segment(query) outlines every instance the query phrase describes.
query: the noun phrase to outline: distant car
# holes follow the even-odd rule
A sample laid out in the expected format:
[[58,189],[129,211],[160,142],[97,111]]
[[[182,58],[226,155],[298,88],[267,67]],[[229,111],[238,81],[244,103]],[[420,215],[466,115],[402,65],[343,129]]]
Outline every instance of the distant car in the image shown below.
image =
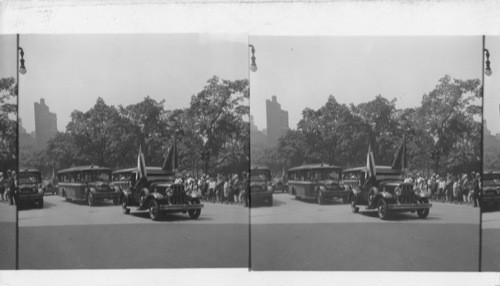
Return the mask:
[[251,205],[252,205],[259,201],[263,201],[267,203],[268,207],[273,205],[273,188],[271,182],[271,173],[269,168],[265,167],[261,167],[255,166],[257,167],[251,167],[250,172],[250,201]]
[[44,201],[43,199],[44,191],[43,193],[41,174],[37,169],[28,168],[24,169],[20,169],[18,177],[18,191],[14,194],[14,198],[17,206],[19,207],[27,205],[36,205],[40,208],[43,208]]
[[273,190],[275,191],[288,192],[288,187],[286,183],[280,178],[275,178],[272,183]]
[[402,180],[402,174],[401,170],[393,169],[389,166],[375,166],[376,176],[376,181],[365,184],[365,178],[367,170],[366,166],[343,170],[343,179],[342,183],[350,192],[351,211],[355,213],[359,212],[359,206],[366,206],[364,210],[376,210],[380,218],[384,220],[389,218],[391,212],[404,212],[406,211],[417,212],[418,217],[423,219],[427,217],[431,206],[426,195],[422,193],[416,193],[412,183],[404,183]]
[[151,219],[156,221],[162,218],[165,213],[173,213],[177,212],[188,213],[192,219],[196,219],[201,215],[201,210],[204,206],[200,201],[201,195],[194,191],[186,191],[183,184],[178,184],[174,183],[174,177],[172,172],[164,170],[159,167],[147,167],[146,170],[147,175],[146,182],[140,186],[136,186],[137,168],[124,169],[113,172],[113,187],[121,190],[120,200],[122,207],[122,211],[125,215],[130,213],[130,207],[136,207],[137,211],[148,211]]
[[482,211],[499,209],[500,201],[500,171],[488,171],[483,174],[482,186],[482,190],[481,190],[479,199],[480,205]]
[[56,186],[52,183],[52,180],[45,180],[43,183],[43,188],[44,194],[49,193],[51,193],[53,195],[57,194],[57,190]]

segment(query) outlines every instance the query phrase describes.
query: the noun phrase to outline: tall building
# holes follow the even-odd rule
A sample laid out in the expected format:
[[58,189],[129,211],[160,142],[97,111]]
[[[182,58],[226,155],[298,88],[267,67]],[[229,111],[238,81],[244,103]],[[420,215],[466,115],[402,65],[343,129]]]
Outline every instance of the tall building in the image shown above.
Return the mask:
[[45,100],[41,97],[40,103],[36,102],[34,103],[35,117],[35,125],[37,148],[45,148],[48,140],[55,136],[57,132],[57,118],[56,114],[49,111],[49,107],[45,104]]
[[25,128],[22,125],[22,120],[19,116],[18,121],[19,128],[18,135],[19,148],[22,149],[32,149],[36,147],[36,141],[35,137],[31,134],[27,133]]
[[266,100],[266,107],[267,129],[267,138],[268,146],[272,147],[278,143],[278,139],[283,135],[289,130],[288,119],[288,111],[282,110],[281,105],[277,102],[277,98],[273,95],[271,100]]
[[258,129],[254,122],[254,119],[252,115],[250,115],[250,136],[251,146],[263,145],[267,145],[267,141],[266,134]]

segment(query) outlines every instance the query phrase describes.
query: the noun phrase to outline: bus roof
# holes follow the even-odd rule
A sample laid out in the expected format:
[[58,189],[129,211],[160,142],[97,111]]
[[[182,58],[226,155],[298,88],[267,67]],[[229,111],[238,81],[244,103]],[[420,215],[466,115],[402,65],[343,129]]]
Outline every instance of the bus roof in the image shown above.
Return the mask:
[[21,173],[22,172],[41,172],[38,169],[34,168],[19,168],[19,172]]
[[[401,173],[401,170],[399,169],[392,169],[392,167],[390,166],[379,166],[381,165],[375,166],[375,172],[390,173]],[[343,170],[343,172],[359,171],[363,171],[366,170],[366,166],[361,166],[363,167],[358,167],[346,169]]]
[[59,171],[58,174],[65,173],[75,172],[84,171],[111,171],[111,169],[110,168],[102,167],[95,165],[89,165],[85,166],[79,166],[66,169],[62,170]]
[[288,171],[309,170],[316,169],[341,169],[341,167],[339,166],[331,165],[323,163],[319,164],[311,164],[299,166],[288,169]]

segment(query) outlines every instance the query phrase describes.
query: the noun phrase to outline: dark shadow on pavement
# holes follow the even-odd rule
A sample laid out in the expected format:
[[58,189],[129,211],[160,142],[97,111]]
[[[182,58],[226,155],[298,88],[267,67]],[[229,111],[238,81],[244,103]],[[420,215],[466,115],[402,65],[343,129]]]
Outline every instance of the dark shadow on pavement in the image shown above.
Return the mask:
[[[421,220],[423,221],[428,220],[437,221],[441,220],[441,218],[435,217],[430,216],[424,219],[419,218],[416,212],[415,213],[407,212],[409,213],[396,212],[395,213],[391,213],[388,219],[386,220],[391,221],[408,221]],[[380,219],[378,215],[377,211],[364,211],[360,210],[359,213],[360,214],[364,216],[369,217],[375,218],[379,220]]]
[[[211,221],[214,219],[207,217],[203,217],[203,210],[199,218],[195,219],[190,218],[188,214],[174,214],[169,213],[163,214],[162,218],[158,220],[158,222],[165,221],[165,222],[180,221],[198,220],[199,221]],[[135,212],[131,212],[129,215],[140,218],[152,220],[151,219],[148,212],[147,211]]]
[[[27,211],[35,209],[35,210],[39,210],[38,206],[36,205],[29,205],[19,208],[18,206],[18,211]],[[48,209],[53,207],[56,206],[55,204],[48,202],[45,200],[44,201],[43,209]]]

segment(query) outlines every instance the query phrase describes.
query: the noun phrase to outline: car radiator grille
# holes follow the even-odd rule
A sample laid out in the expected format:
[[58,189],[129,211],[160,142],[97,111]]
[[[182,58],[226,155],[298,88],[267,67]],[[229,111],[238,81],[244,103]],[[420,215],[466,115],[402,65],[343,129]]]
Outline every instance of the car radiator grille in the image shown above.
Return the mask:
[[399,202],[402,204],[415,204],[417,203],[415,194],[414,194],[412,186],[402,186],[402,194],[399,198]]
[[173,194],[171,198],[170,196],[170,204],[177,205],[183,204],[187,204],[187,198],[185,194],[183,186],[174,186],[173,189]]

